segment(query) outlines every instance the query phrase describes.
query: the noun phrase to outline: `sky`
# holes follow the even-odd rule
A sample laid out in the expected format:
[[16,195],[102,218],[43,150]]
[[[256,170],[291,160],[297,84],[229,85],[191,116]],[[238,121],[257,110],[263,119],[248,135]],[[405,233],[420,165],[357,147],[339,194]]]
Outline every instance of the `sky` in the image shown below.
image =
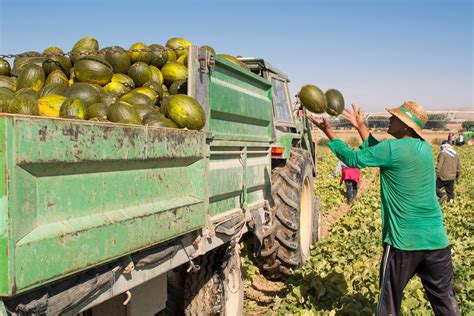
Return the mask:
[[218,53],[263,58],[287,74],[290,79],[290,94],[295,95],[304,84],[314,84],[325,90],[335,88],[341,91],[347,104],[356,103],[369,112],[383,111],[387,107],[399,106],[406,100],[414,100],[422,104],[429,110],[474,107],[473,54],[473,0],[465,0],[259,0],[222,1],[212,0],[149,1],[139,0],[92,1],[62,0],[24,1],[0,0],[0,54],[9,54],[35,50],[40,51],[49,46],[57,46],[68,52],[77,40],[88,35],[96,37],[102,47],[117,45],[127,48],[137,42],[164,44],[171,37],[183,37],[197,45],[211,45]]

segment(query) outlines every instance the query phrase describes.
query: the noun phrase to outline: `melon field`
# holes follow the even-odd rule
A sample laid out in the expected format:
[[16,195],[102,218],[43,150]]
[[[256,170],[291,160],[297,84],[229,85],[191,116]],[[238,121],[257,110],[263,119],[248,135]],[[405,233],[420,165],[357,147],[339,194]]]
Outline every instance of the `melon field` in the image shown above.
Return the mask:
[[[265,280],[251,261],[244,245],[242,255],[244,264],[246,293],[245,309],[247,315],[374,315],[379,292],[378,275],[382,252],[381,241],[381,216],[378,170],[374,169],[364,171],[361,179],[363,188],[358,200],[350,207],[346,206],[338,180],[331,176],[337,160],[325,146],[319,150],[318,160],[319,164],[315,190],[322,200],[323,206],[323,221],[330,226],[322,241],[315,245],[306,264],[284,283]],[[455,286],[462,315],[474,315],[474,273],[472,268],[473,248],[474,172],[474,148],[466,146],[456,149],[461,156],[462,172],[460,180],[455,186],[455,202],[443,204],[442,209],[452,251],[454,270]],[[402,315],[433,315],[419,278],[415,276],[408,284],[404,292],[402,307]],[[328,220],[334,212],[340,214],[332,220]],[[433,146],[433,151],[436,157],[439,149]]]

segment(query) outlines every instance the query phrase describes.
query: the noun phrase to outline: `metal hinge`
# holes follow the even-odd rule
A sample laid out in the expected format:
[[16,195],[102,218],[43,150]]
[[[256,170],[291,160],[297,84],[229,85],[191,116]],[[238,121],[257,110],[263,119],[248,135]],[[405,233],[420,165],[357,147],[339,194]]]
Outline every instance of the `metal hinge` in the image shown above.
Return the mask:
[[200,66],[199,71],[202,73],[208,73],[214,70],[215,68],[215,60],[214,56],[207,51],[203,49],[199,49],[198,53],[198,57],[199,65]]

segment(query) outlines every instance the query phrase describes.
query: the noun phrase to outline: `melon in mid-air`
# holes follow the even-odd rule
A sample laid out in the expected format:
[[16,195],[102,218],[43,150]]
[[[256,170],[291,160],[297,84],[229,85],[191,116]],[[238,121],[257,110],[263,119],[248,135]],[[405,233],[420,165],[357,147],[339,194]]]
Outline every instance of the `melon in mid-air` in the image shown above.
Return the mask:
[[302,105],[311,112],[319,114],[325,112],[327,109],[327,100],[325,95],[320,88],[314,85],[304,85],[298,94],[299,99]]

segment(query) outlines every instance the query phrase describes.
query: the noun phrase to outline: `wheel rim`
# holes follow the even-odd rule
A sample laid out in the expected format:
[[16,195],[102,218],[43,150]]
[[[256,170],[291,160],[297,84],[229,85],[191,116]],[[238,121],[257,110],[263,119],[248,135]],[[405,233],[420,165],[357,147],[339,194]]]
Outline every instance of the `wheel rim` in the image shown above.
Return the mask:
[[300,247],[303,259],[307,258],[309,254],[311,242],[312,216],[312,195],[310,181],[308,177],[305,177],[303,184],[301,195],[300,208]]

